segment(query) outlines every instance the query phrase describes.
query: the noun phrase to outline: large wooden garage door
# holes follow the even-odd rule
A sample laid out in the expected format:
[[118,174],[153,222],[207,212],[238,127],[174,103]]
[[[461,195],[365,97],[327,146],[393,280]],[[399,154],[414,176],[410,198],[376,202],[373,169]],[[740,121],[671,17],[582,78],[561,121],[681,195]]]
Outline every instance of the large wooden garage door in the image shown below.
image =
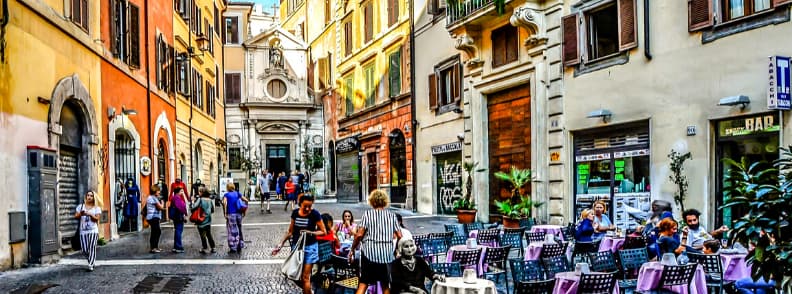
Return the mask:
[[78,220],[73,217],[80,202],[80,196],[78,190],[78,181],[79,177],[77,153],[70,150],[66,150],[63,147],[60,152],[58,187],[58,221],[61,237],[66,238],[74,235],[77,229],[78,224]]
[[[526,85],[505,90],[488,96],[488,131],[489,153],[490,199],[491,211],[495,214],[493,199],[507,199],[511,196],[509,192],[511,188],[509,184],[503,182],[494,177],[493,173],[497,171],[508,171],[512,165],[518,168],[531,168],[531,128],[530,87]],[[530,193],[530,185],[526,185],[523,193]]]

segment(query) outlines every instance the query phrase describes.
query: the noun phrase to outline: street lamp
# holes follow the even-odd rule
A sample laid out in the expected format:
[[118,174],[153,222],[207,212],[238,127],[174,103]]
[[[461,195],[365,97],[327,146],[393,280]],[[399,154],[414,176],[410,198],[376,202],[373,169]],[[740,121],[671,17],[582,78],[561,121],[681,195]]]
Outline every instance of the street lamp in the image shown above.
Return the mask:
[[209,50],[209,39],[202,33],[196,37],[195,41],[198,48],[200,52],[200,55],[195,53],[195,47],[189,47],[188,50],[192,57],[195,57],[199,56],[203,57],[205,52]]

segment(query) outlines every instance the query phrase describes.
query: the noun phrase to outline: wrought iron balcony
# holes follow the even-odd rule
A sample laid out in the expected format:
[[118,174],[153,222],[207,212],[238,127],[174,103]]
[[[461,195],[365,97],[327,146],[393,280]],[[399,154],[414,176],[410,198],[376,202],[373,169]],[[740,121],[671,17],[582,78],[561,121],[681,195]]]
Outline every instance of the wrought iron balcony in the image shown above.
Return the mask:
[[[493,4],[494,0],[456,0],[456,3],[451,3],[455,1],[450,1],[447,5],[447,27],[450,27],[457,23],[462,22],[470,16],[478,12],[486,9]],[[442,1],[448,1],[446,0],[439,0]]]

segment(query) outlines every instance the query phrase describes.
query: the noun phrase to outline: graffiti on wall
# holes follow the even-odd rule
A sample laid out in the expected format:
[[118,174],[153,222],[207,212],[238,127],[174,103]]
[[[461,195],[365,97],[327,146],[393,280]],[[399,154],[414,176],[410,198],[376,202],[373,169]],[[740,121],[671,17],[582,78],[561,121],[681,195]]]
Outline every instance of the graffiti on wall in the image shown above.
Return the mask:
[[450,214],[454,213],[453,207],[453,203],[462,197],[462,176],[461,157],[459,152],[453,152],[444,156],[438,156],[437,161],[437,178],[438,212],[441,214]]

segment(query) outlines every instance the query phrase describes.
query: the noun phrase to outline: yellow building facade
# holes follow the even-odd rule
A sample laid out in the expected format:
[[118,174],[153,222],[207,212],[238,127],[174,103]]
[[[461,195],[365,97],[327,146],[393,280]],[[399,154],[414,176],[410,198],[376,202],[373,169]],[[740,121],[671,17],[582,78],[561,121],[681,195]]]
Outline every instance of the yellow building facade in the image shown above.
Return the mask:
[[[108,210],[106,196],[102,194],[104,161],[101,156],[100,106],[101,102],[101,44],[93,41],[100,38],[99,20],[100,4],[96,1],[75,1],[79,6],[63,5],[74,1],[42,1],[22,0],[18,1],[2,1],[2,14],[0,18],[0,110],[0,162],[4,168],[0,170],[0,183],[6,192],[0,200],[4,205],[0,206],[0,239],[12,241],[0,243],[0,270],[19,266],[25,262],[45,262],[61,253],[77,225],[72,215],[84,194],[90,190],[94,190],[104,212]],[[29,186],[28,173],[37,173],[38,169],[51,171],[43,180]],[[33,162],[27,154],[32,150],[45,150],[35,157],[46,162]],[[100,226],[100,236],[108,236],[109,225]],[[29,232],[8,229],[24,228],[30,218]],[[41,204],[32,203],[38,198],[42,198]],[[47,208],[51,203],[58,211]],[[40,157],[43,153],[55,157]]]
[[189,184],[200,182],[212,190],[218,191],[219,178],[225,169],[225,136],[222,74],[223,70],[222,49],[223,25],[221,13],[226,9],[224,1],[199,0],[194,2],[178,1],[175,7],[173,26],[175,41],[176,60],[179,64],[176,70],[177,97],[176,102],[176,176]]

